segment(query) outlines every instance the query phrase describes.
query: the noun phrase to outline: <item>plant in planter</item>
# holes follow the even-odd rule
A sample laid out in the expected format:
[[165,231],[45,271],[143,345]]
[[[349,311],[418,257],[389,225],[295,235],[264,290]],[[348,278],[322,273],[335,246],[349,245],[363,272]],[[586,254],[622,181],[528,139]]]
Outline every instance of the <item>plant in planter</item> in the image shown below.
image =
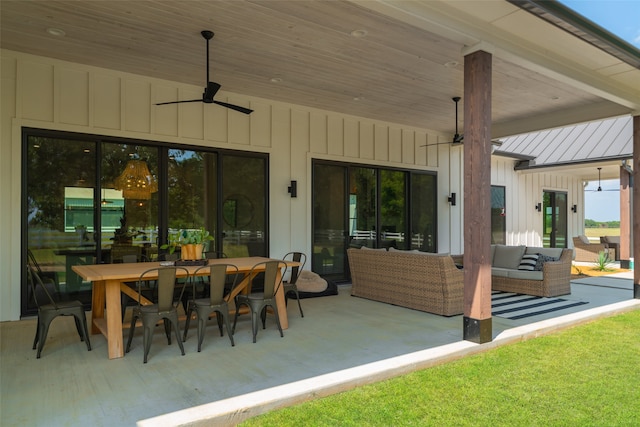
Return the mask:
[[182,259],[192,260],[201,259],[204,247],[209,241],[213,240],[213,238],[208,231],[202,227],[198,229],[182,229],[169,235],[168,243],[161,246],[160,249],[168,249],[170,254],[174,253],[177,247],[180,247]]

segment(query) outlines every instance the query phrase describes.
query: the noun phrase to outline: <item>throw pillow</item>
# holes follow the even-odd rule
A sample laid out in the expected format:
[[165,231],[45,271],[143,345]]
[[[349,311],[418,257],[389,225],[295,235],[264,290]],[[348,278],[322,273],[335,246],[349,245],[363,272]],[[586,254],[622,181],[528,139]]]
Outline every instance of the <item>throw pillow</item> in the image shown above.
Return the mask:
[[557,261],[559,260],[559,258],[546,255],[538,254],[538,259],[535,267],[535,271],[542,271],[543,269],[544,262]]
[[581,241],[585,244],[590,244],[590,241],[586,235],[580,235],[577,237],[579,237]]
[[538,254],[525,254],[522,258],[518,268],[518,270],[533,271],[535,270],[539,256]]

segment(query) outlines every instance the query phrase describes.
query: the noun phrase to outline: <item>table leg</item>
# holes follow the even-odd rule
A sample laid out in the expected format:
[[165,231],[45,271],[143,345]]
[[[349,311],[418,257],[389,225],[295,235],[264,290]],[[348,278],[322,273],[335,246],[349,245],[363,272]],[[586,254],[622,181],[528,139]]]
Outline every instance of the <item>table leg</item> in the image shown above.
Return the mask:
[[121,298],[120,281],[116,280],[110,280],[106,282],[106,294],[107,338],[109,359],[124,357],[122,314],[121,309]]
[[105,297],[105,281],[97,281],[93,283],[92,290],[92,297],[91,326],[91,334],[97,334],[101,332],[97,324],[96,319],[104,319]]

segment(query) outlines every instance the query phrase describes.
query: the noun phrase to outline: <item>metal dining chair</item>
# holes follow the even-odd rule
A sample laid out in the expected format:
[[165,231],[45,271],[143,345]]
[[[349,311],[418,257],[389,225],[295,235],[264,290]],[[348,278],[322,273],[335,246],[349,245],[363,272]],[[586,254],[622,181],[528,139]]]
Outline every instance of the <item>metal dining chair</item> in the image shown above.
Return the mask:
[[201,267],[194,272],[194,280],[192,280],[192,295],[196,296],[195,282],[199,272],[203,272],[208,270],[208,279],[206,284],[209,288],[209,298],[193,298],[188,303],[188,308],[186,311],[186,319],[183,340],[186,341],[190,322],[193,313],[195,310],[198,320],[197,328],[198,342],[198,352],[200,352],[205,333],[206,324],[211,314],[215,313],[220,335],[223,336],[223,322],[225,326],[232,346],[235,345],[229,321],[229,311],[227,302],[224,298],[225,286],[227,282],[227,277],[232,277],[232,287],[234,287],[238,276],[238,267],[232,264],[213,264],[213,265]]
[[[133,310],[128,340],[125,352],[129,352],[131,347],[137,319],[141,318],[143,329],[144,363],[147,363],[154,327],[162,319],[169,346],[171,342],[171,331],[173,327],[182,355],[185,354],[183,345],[179,335],[179,325],[177,308],[182,298],[183,286],[178,298],[175,298],[176,281],[177,271],[183,271],[189,281],[189,273],[187,269],[175,266],[154,268],[147,270],[141,274],[137,283],[138,297],[138,303]],[[152,305],[143,305],[141,299],[141,293],[146,281],[157,275],[157,299]]]
[[258,263],[252,267],[249,276],[254,278],[264,271],[264,288],[263,292],[253,292],[249,294],[238,294],[235,298],[235,306],[236,310],[231,334],[235,333],[235,329],[241,306],[245,305],[249,308],[252,319],[252,324],[253,342],[255,344],[258,327],[258,314],[262,320],[263,329],[265,329],[266,316],[268,307],[272,308],[281,337],[283,337],[283,333],[279,318],[275,296],[282,283],[281,269],[286,268],[286,263],[279,260],[273,260]]
[[284,261],[294,261],[300,263],[300,266],[289,267],[290,273],[288,280],[283,281],[283,290],[285,298],[285,304],[288,304],[288,300],[292,294],[294,294],[300,311],[301,317],[304,317],[303,311],[301,307],[299,292],[296,284],[301,272],[302,272],[306,263],[306,255],[301,252],[288,252],[283,258]]
[[37,273],[31,266],[27,266],[27,279],[30,284],[33,298],[38,308],[38,315],[36,332],[33,344],[33,349],[37,349],[37,353],[36,357],[39,359],[46,340],[50,324],[57,316],[66,316],[70,315],[74,316],[75,323],[80,339],[86,343],[88,351],[91,351],[91,347],[84,308],[82,303],[77,300],[62,301],[58,300],[52,296],[46,285]]

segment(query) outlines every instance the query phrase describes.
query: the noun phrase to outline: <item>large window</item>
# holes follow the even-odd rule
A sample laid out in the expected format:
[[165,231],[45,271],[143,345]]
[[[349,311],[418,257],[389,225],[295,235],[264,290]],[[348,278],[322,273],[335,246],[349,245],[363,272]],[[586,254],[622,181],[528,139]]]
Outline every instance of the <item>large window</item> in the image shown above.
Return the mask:
[[[50,279],[53,292],[90,303],[91,286],[73,272],[72,267],[78,264],[122,262],[134,255],[137,261],[154,260],[163,255],[162,245],[171,231],[204,227],[215,237],[207,249],[231,256],[268,255],[267,204],[267,155],[180,146],[32,129],[23,129],[23,229],[22,259],[25,266],[29,257],[36,262],[45,276]],[[22,315],[34,314],[36,308],[24,275],[22,282]]]
[[346,250],[351,247],[414,249],[430,252],[437,251],[436,184],[436,175],[431,173],[314,161],[313,170],[313,249],[312,270],[318,273],[339,280],[349,278]]

